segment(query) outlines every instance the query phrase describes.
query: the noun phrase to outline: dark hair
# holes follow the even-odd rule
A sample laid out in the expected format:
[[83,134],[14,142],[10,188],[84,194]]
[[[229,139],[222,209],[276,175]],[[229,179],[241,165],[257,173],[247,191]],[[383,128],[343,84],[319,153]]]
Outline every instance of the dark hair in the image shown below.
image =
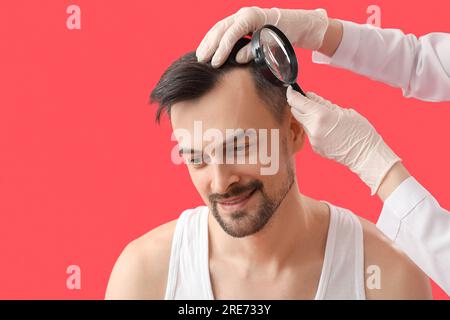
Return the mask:
[[194,52],[189,52],[171,64],[168,69],[164,72],[150,96],[150,103],[159,103],[156,113],[156,122],[160,122],[161,115],[165,110],[170,117],[171,106],[178,102],[196,99],[213,89],[222,76],[227,72],[236,68],[246,68],[250,71],[255,83],[255,86],[260,96],[278,122],[282,121],[287,102],[286,97],[286,88],[280,85],[276,85],[268,81],[263,75],[254,61],[246,64],[241,64],[235,61],[235,56],[240,49],[249,42],[249,39],[243,38],[236,43],[227,60],[220,68],[213,68],[210,63],[199,63]]

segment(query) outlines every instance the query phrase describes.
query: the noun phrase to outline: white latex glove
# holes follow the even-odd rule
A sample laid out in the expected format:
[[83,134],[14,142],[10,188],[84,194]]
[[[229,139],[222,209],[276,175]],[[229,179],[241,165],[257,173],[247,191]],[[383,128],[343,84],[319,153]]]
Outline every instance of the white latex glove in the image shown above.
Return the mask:
[[[211,63],[214,67],[218,67],[223,64],[226,60],[236,42],[241,38],[267,24],[275,25],[285,34],[292,44],[292,45],[306,49],[316,50],[321,47],[328,24],[327,12],[323,9],[312,10],[290,9],[280,9],[276,8],[264,9],[257,7],[244,7],[234,14],[218,22],[205,36],[196,51],[197,58],[199,62],[207,62],[212,58]],[[242,63],[247,63],[252,57],[251,47],[250,44],[241,49],[236,58],[237,62]]]
[[401,160],[386,144],[369,121],[353,109],[344,109],[313,93],[307,93],[307,98],[295,91],[290,86],[287,91],[287,98],[293,115],[303,126],[309,138],[310,143],[314,151],[326,158],[334,160],[344,165],[359,176],[369,187],[372,195],[376,193],[382,181],[393,165]]

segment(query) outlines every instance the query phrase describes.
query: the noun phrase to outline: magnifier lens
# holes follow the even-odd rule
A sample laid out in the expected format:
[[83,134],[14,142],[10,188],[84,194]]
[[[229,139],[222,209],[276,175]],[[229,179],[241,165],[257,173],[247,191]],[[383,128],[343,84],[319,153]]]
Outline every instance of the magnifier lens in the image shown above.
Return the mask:
[[291,63],[288,53],[285,48],[281,39],[276,35],[278,34],[267,28],[261,29],[260,38],[260,46],[264,54],[266,63],[272,72],[278,79],[284,83],[288,84],[293,81],[293,77]]

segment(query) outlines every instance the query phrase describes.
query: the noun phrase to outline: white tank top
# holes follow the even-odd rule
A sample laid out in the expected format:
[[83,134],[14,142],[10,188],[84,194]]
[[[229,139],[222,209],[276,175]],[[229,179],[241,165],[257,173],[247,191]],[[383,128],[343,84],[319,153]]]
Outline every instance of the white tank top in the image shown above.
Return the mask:
[[[335,206],[323,200],[330,208],[330,220],[323,264],[318,287],[315,297],[316,300],[327,299],[358,300],[365,299],[364,272],[364,255],[362,226],[358,218],[349,210]],[[208,220],[209,208],[205,206],[200,206],[196,208],[183,211],[178,220],[174,232],[170,258],[165,298],[167,300],[175,299],[214,300],[209,271],[208,242]]]

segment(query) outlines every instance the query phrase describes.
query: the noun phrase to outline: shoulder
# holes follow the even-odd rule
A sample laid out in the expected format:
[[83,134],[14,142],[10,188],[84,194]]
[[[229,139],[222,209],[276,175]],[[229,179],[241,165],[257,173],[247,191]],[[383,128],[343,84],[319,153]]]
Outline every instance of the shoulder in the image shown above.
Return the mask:
[[172,240],[178,218],[159,226],[129,243],[123,250],[116,262],[111,273],[105,296],[106,299],[163,299],[167,280]]
[[430,283],[428,278],[418,266],[399,248],[392,241],[382,234],[374,224],[364,219],[359,217],[363,229],[364,245],[364,253],[366,297],[369,299],[432,299]]

